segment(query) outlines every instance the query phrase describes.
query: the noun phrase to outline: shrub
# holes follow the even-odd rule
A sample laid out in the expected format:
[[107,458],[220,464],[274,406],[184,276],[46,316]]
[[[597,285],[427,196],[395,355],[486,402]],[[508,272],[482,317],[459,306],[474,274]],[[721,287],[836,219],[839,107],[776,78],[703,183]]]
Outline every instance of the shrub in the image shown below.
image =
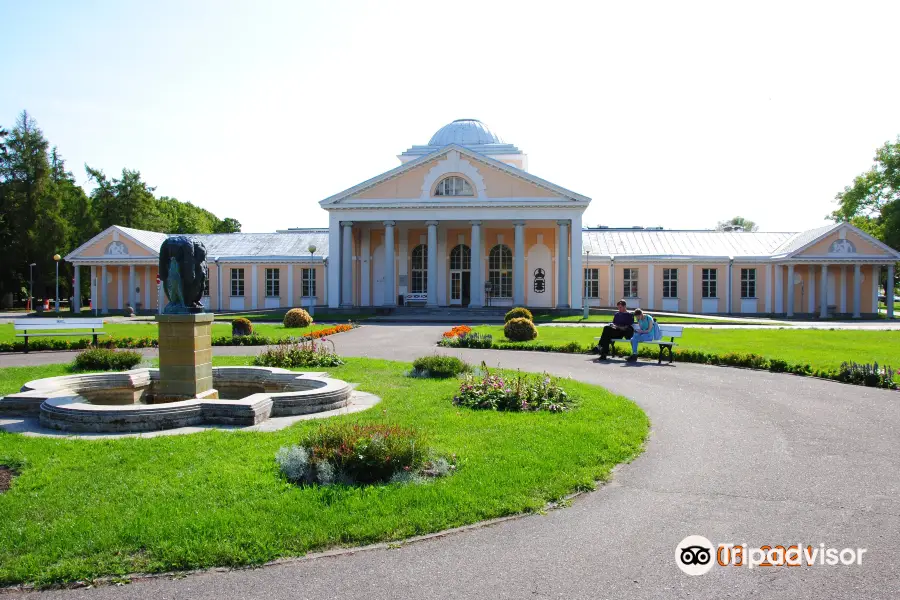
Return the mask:
[[252,329],[252,324],[247,318],[237,318],[232,321],[232,336],[235,337],[247,336],[252,335],[253,327]]
[[534,319],[531,311],[526,308],[522,307],[515,307],[506,313],[505,316],[504,321],[507,322],[513,319],[520,318],[524,318],[528,320],[533,322]]
[[252,364],[256,366],[278,367],[288,369],[302,367],[332,367],[344,364],[340,356],[335,353],[333,343],[328,340],[298,340],[283,342],[268,348],[253,359]]
[[444,378],[454,377],[461,373],[468,371],[470,367],[467,363],[456,357],[440,355],[434,355],[417,358],[413,363],[414,375],[423,377]]
[[353,485],[386,482],[402,483],[421,480],[426,476],[435,477],[447,475],[455,469],[454,463],[445,458],[431,456],[424,436],[417,430],[382,424],[335,423],[321,426],[297,445],[281,448],[276,455],[276,462],[287,480],[295,483],[328,485],[337,484]]
[[132,369],[141,362],[143,356],[137,352],[127,350],[123,351],[118,351],[106,348],[90,348],[76,356],[71,366],[74,371],[126,371]]
[[519,318],[514,318],[506,322],[504,326],[504,333],[507,339],[514,341],[529,341],[537,338],[538,334],[537,330],[532,321],[520,316]]
[[463,348],[486,349],[492,348],[493,340],[492,335],[488,334],[468,333],[462,333],[458,337],[442,338],[437,345],[444,347]]
[[313,319],[306,310],[299,308],[293,308],[286,313],[283,320],[283,324],[285,328],[298,328],[307,327],[313,323]]
[[459,394],[452,400],[456,405],[476,409],[486,409],[502,411],[535,411],[544,410],[552,412],[561,412],[570,408],[570,400],[567,394],[559,385],[557,379],[546,374],[540,375],[531,375],[519,373],[514,379],[505,378],[498,374],[492,374],[483,362],[481,368],[482,374],[477,376],[472,374],[467,375],[460,387]]
[[837,379],[843,382],[871,387],[894,389],[897,387],[894,381],[894,370],[887,366],[879,367],[878,363],[871,364],[859,364],[851,361],[842,363],[839,371],[837,375]]

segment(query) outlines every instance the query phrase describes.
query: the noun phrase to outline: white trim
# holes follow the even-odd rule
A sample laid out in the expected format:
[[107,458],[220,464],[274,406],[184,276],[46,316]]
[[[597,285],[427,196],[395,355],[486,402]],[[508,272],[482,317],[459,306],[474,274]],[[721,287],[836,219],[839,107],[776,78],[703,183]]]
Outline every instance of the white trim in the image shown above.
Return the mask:
[[[433,187],[446,176],[456,174],[462,175],[472,186],[475,192],[475,196],[480,200],[487,200],[486,190],[483,178],[477,168],[469,161],[461,158],[458,151],[450,151],[443,160],[437,161],[424,178],[419,199],[423,201],[429,201],[433,196]],[[461,198],[468,198],[467,195]]]
[[145,267],[144,272],[144,304],[143,309],[148,311],[151,307],[151,300],[150,289],[151,285],[150,281],[150,275],[151,269]]
[[[896,259],[900,260],[900,253],[889,246],[858,228],[848,223],[844,222],[837,225],[836,227],[830,228],[808,243],[797,249],[785,255],[772,255],[775,256],[783,256],[788,259],[792,258],[805,259],[813,257],[803,257],[797,256],[806,249],[814,245],[823,239],[837,231],[839,232],[839,236],[843,233],[845,236],[847,230],[851,231],[864,240],[882,249],[890,256]],[[825,256],[820,256],[815,258],[828,258],[832,260],[851,259],[865,258],[866,255],[848,254],[832,254]],[[868,256],[876,257],[879,255],[869,255]]]
[[756,314],[758,311],[758,298],[740,298],[740,312],[743,314]]
[[[79,257],[78,254],[105,236],[112,231],[114,241],[118,241],[117,235],[124,235],[130,240],[140,247],[149,252],[158,259],[158,255],[159,249],[153,249],[139,241],[127,233],[119,225],[112,225],[94,236],[71,252],[64,257],[67,262],[71,262],[76,259],[80,261],[83,260],[98,259],[105,258],[101,256],[95,257]],[[157,232],[148,232],[151,233],[159,233]],[[142,258],[150,258],[148,257],[139,257]]]
[[807,297],[807,311],[811,316],[815,311],[816,301],[816,297],[818,293],[818,289],[815,282],[816,282],[815,265],[808,265],[808,279],[806,287]]
[[846,265],[840,265],[840,289],[839,312],[844,315],[847,311],[847,280]]
[[651,263],[647,265],[648,283],[648,287],[647,292],[648,296],[646,309],[653,310],[655,307],[655,265]]
[[694,264],[687,264],[687,305],[686,312],[690,313],[695,311],[694,298]]
[[289,308],[294,306],[294,265],[287,265],[287,295],[288,299],[286,305]]
[[662,310],[668,312],[679,312],[679,298],[662,298]]
[[570,262],[569,275],[571,281],[570,294],[570,307],[573,309],[582,309],[583,287],[583,278],[584,274],[583,267],[584,256],[582,251],[583,239],[583,235],[575,234],[582,231],[582,215],[572,216],[569,231],[571,237],[570,244],[569,258]]
[[[877,315],[878,313],[878,286],[879,284],[882,266],[872,266],[872,275],[871,279],[872,289],[872,303],[871,312]],[[886,302],[887,300],[887,289],[886,291]],[[891,290],[893,296],[893,289],[892,291]]]
[[774,287],[775,297],[775,313],[780,314],[784,312],[784,273],[782,265],[774,265],[775,279]]
[[437,268],[437,290],[438,304],[442,306],[449,304],[449,298],[447,286],[449,256],[447,249],[447,227],[438,227],[437,236],[438,234],[437,249],[438,253]]
[[258,273],[259,265],[254,265],[250,267],[251,275],[251,309],[258,309]]
[[359,265],[361,272],[360,281],[361,288],[360,301],[360,305],[365,307],[372,305],[370,294],[371,282],[371,229],[367,227],[362,228],[361,240],[360,259]]
[[118,310],[123,310],[124,306],[123,279],[124,279],[123,272],[123,266],[119,266],[117,270],[117,306]]
[[773,294],[772,285],[772,272],[773,268],[771,264],[765,266],[765,303],[764,301],[765,313],[767,314],[772,312],[772,298]]

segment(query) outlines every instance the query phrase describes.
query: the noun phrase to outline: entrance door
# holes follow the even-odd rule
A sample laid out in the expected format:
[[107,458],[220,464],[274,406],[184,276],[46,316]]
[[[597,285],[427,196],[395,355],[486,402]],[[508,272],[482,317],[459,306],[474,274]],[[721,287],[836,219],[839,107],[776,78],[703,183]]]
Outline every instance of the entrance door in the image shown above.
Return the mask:
[[454,305],[468,306],[470,299],[470,272],[462,270],[452,270],[450,274],[450,305]]
[[374,281],[373,290],[372,306],[380,306],[384,305],[385,297],[385,255],[384,246],[380,245],[375,250],[373,254],[373,271],[372,276]]
[[462,305],[467,307],[470,303],[471,299],[470,280],[470,271],[462,271]]

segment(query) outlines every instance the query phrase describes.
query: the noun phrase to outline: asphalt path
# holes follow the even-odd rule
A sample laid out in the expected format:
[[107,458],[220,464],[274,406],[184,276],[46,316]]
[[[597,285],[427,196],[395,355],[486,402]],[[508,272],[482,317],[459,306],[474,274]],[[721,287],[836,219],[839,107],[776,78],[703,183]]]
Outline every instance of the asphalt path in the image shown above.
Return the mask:
[[[900,457],[900,394],[781,374],[686,364],[597,362],[590,356],[506,351],[445,350],[471,362],[557,374],[604,386],[637,402],[649,415],[653,429],[644,455],[617,470],[611,483],[577,498],[569,507],[412,543],[317,558],[292,560],[258,569],[204,572],[177,578],[159,577],[126,585],[21,594],[29,598],[141,599],[154,598],[374,599],[547,598],[900,598]],[[703,535],[715,544],[802,545],[867,549],[860,566],[717,567],[695,578],[681,573],[675,562],[676,545],[688,535]],[[432,352],[442,327],[369,325],[333,338],[341,354],[407,360]]]

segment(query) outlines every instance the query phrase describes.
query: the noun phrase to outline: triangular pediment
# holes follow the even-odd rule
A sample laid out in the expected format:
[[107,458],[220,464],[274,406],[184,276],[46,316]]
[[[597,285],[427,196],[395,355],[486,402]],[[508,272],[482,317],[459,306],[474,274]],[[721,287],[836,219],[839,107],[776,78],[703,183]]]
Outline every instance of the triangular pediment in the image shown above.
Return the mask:
[[875,258],[881,257],[892,260],[900,260],[900,253],[856,227],[846,222],[825,231],[821,234],[811,239],[787,255],[792,258],[850,258],[854,257]]
[[132,229],[116,226],[112,226],[98,234],[77,248],[64,258],[70,262],[87,259],[107,259],[111,260],[126,259],[137,259],[158,258],[158,250],[152,247],[157,241],[161,242],[167,234]]

